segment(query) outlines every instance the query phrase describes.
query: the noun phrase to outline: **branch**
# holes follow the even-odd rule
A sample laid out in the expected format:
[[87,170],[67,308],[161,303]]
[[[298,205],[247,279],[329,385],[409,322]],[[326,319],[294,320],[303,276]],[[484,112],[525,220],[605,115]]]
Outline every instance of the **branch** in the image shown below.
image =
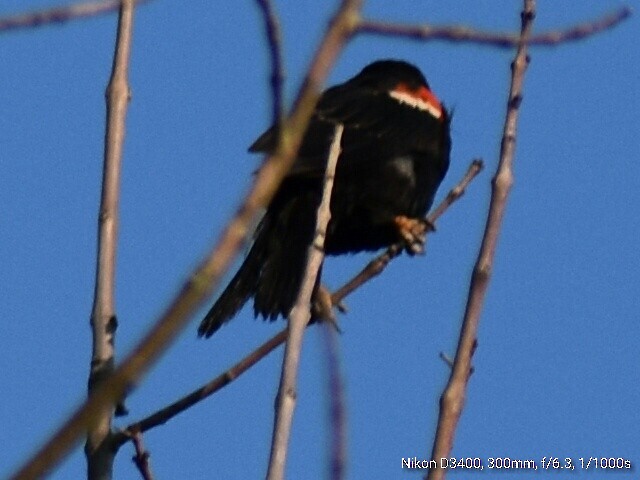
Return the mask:
[[[121,0],[105,0],[96,2],[89,2],[26,13],[0,18],[0,33],[16,29],[25,28],[33,28],[54,23],[62,23],[73,20],[92,17],[113,12],[119,9],[121,4],[125,2]],[[135,5],[141,4],[150,0],[134,0]]]
[[88,465],[88,478],[111,478],[113,462],[115,453],[109,443],[111,432],[111,417],[113,405],[121,399],[124,388],[110,395],[108,389],[111,382],[109,378],[114,369],[114,336],[117,324],[114,301],[116,243],[117,239],[119,185],[123,145],[124,141],[126,112],[129,96],[127,74],[131,45],[131,36],[134,4],[133,0],[126,0],[121,5],[112,73],[106,93],[107,99],[107,122],[105,138],[102,193],[99,218],[97,262],[94,301],[91,318],[93,348],[89,381],[89,408],[84,408],[68,423],[66,428],[48,441],[35,456],[26,463],[12,478],[39,478],[69,451],[81,435],[87,434],[85,449]]
[[272,125],[278,129],[278,137],[280,133],[280,127],[283,117],[283,110],[282,103],[283,93],[284,69],[282,56],[281,35],[280,24],[272,4],[271,0],[256,0],[262,11],[265,25],[265,30],[271,58],[271,65],[272,71],[271,76],[272,98]]
[[[466,43],[481,44],[503,48],[511,48],[519,45],[520,36],[509,33],[502,33],[486,32],[463,26],[449,26],[413,25],[390,23],[368,20],[361,20],[358,25],[356,32],[359,33],[408,38],[421,41],[436,40],[458,43]],[[528,46],[556,46],[562,43],[580,40],[613,27],[632,15],[631,7],[623,7],[614,12],[607,14],[596,20],[580,24],[565,30],[551,31],[529,37]]]
[[337,338],[338,332],[330,322],[324,322],[321,326],[323,331],[328,377],[328,386],[331,434],[327,443],[330,447],[329,455],[330,459],[330,473],[327,477],[333,480],[339,480],[345,478],[345,466],[347,461],[346,420],[346,413],[344,393],[344,383],[341,375],[339,349]]
[[286,341],[287,331],[284,329],[226,371],[201,387],[175,402],[145,418],[126,427],[123,432],[119,433],[114,440],[117,447],[128,441],[135,431],[145,432],[164,423],[228,385]]
[[144,480],[153,480],[154,478],[149,462],[150,454],[144,447],[142,439],[142,434],[140,431],[136,431],[131,437],[136,453],[132,459]]
[[[437,428],[432,450],[431,458],[435,459],[448,457],[452,450],[454,434],[464,406],[466,390],[472,367],[471,362],[477,343],[477,331],[485,295],[487,290],[495,252],[509,192],[513,182],[512,166],[514,155],[519,107],[522,100],[522,89],[525,71],[529,62],[527,47],[535,14],[535,0],[524,0],[524,10],[522,14],[521,39],[512,67],[512,75],[499,161],[496,174],[492,182],[492,193],[486,226],[480,249],[471,279],[467,303],[454,362],[448,383],[440,399],[440,409]],[[446,470],[436,468],[429,471],[427,480],[444,480]]]
[[[114,295],[117,241],[119,218],[118,206],[120,191],[120,181],[127,108],[130,96],[128,80],[128,66],[130,58],[134,2],[130,0],[123,2],[120,10],[111,78],[106,90],[107,110],[101,202],[99,211],[98,244],[94,300],[90,322],[92,330],[92,354],[89,379],[89,396],[93,393],[96,389],[114,370],[114,347],[117,324]],[[111,425],[113,404],[105,403],[93,417],[88,429],[85,447],[89,478],[111,478],[115,451],[110,447]]]
[[[287,329],[283,329],[278,333],[227,370],[206,384],[171,404],[152,414],[144,419],[129,425],[113,440],[117,447],[126,443],[135,431],[145,432],[164,423],[228,385],[286,341]],[[428,218],[432,223],[438,218],[458,199],[463,195],[469,183],[475,178],[482,168],[482,161],[474,160],[461,181],[453,188],[449,192],[445,198]],[[354,289],[350,289],[347,293],[333,293],[332,300],[338,296],[342,299]],[[379,260],[374,260],[370,265]],[[368,270],[368,266],[363,271]],[[344,287],[338,291],[343,291]]]
[[315,236],[313,242],[308,249],[308,257],[303,281],[295,303],[288,317],[288,325],[281,379],[276,401],[277,405],[271,451],[267,479],[272,480],[282,480],[284,476],[284,471],[291,427],[296,398],[297,380],[297,374],[302,345],[303,335],[311,317],[311,301],[318,277],[318,273],[324,258],[324,243],[328,223],[331,216],[330,203],[337,162],[340,154],[343,126],[339,123],[335,128],[334,138],[330,148],[324,179],[322,199],[318,209]]
[[252,188],[221,235],[219,241],[197,268],[150,330],[113,374],[98,386],[89,399],[74,412],[71,416],[48,440],[11,478],[38,478],[66,456],[99,412],[119,401],[127,390],[133,387],[146,371],[154,364],[187,324],[190,318],[211,294],[239,251],[258,211],[267,205],[293,163],[301,141],[320,94],[320,89],[345,42],[351,35],[361,7],[362,0],[342,0],[340,5],[316,53],[290,116],[283,124],[283,134],[288,138],[265,161],[255,177]]

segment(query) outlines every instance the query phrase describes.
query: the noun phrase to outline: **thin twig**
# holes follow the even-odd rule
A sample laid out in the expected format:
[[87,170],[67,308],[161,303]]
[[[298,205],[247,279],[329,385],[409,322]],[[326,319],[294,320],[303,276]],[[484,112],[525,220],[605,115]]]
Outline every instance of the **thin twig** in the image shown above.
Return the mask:
[[[535,15],[535,0],[524,0],[524,7],[522,15],[521,40],[512,67],[512,74],[499,161],[496,174],[492,182],[492,193],[486,226],[480,249],[471,279],[467,303],[454,362],[448,383],[440,399],[440,409],[436,433],[433,444],[431,458],[436,459],[448,457],[452,449],[455,432],[465,402],[466,390],[472,367],[472,359],[477,343],[477,334],[479,321],[486,292],[488,287],[492,265],[509,192],[513,182],[512,166],[514,158],[518,115],[522,97],[522,90],[525,71],[529,62],[527,43],[530,36]],[[446,472],[443,468],[430,469],[427,480],[439,480],[444,479]]]
[[283,109],[282,105],[283,93],[284,71],[282,52],[282,45],[280,24],[271,0],[256,0],[263,14],[266,36],[271,58],[272,117],[272,125],[278,129],[277,135],[279,138],[280,132],[280,127],[283,117]]
[[320,89],[343,46],[352,33],[363,0],[342,0],[316,53],[299,93],[292,112],[283,127],[288,142],[282,142],[274,153],[269,155],[254,178],[254,184],[231,221],[225,228],[218,241],[152,327],[124,361],[109,378],[102,382],[88,400],[78,408],[32,457],[27,460],[11,478],[37,478],[67,455],[74,444],[85,432],[92,420],[101,410],[118,402],[129,388],[133,387],[142,376],[159,358],[188,323],[190,318],[210,295],[240,250],[258,211],[267,205],[293,163],[301,141],[320,94]]
[[344,394],[344,384],[340,369],[340,360],[338,340],[338,333],[334,326],[327,322],[323,322],[321,326],[323,331],[328,377],[328,389],[330,412],[330,433],[329,444],[330,471],[328,477],[333,480],[342,480],[345,476],[345,468],[347,460],[346,421],[346,412]]
[[330,203],[336,167],[340,153],[343,125],[339,124],[335,127],[334,137],[329,152],[324,179],[322,198],[317,214],[316,229],[312,245],[308,249],[308,257],[302,284],[295,303],[288,317],[287,338],[285,348],[280,384],[277,396],[275,417],[267,479],[272,480],[282,480],[284,476],[284,471],[296,398],[298,365],[301,354],[303,335],[311,317],[310,305],[318,273],[324,258],[324,244],[328,222],[331,216]]
[[[227,370],[206,384],[171,404],[152,414],[144,419],[129,425],[113,440],[117,446],[127,442],[131,433],[137,430],[143,432],[165,423],[184,411],[215,393],[233,381],[279,346],[285,342],[287,333],[286,327]],[[463,178],[447,195],[433,212],[439,212],[437,216],[431,214],[428,218],[434,221],[438,218],[458,199],[462,196],[468,185],[476,176],[482,167],[482,161],[474,160]],[[346,294],[340,294],[341,298],[345,298]],[[333,293],[332,298],[337,296]],[[365,267],[364,271],[370,267]]]
[[[414,25],[367,20],[363,20],[358,24],[357,33],[362,33],[406,38],[423,41],[430,40],[436,40],[460,43],[471,43],[503,48],[513,48],[519,44],[520,36],[508,33],[487,32],[464,26],[446,26]],[[614,27],[632,14],[631,8],[623,7],[613,12],[602,16],[601,18],[565,29],[546,32],[531,36],[528,41],[528,46],[556,46],[562,43],[580,40],[592,35]]]
[[[54,23],[62,23],[73,20],[92,17],[113,12],[119,9],[123,0],[105,0],[96,2],[88,2],[25,13],[0,18],[0,33],[21,28],[33,28]],[[136,5],[144,3],[150,0],[133,0]]]
[[142,439],[142,434],[140,431],[136,431],[131,435],[131,440],[134,445],[136,454],[132,458],[132,459],[144,480],[153,480],[154,478],[153,473],[152,473],[149,460],[150,456],[149,452],[145,448]]

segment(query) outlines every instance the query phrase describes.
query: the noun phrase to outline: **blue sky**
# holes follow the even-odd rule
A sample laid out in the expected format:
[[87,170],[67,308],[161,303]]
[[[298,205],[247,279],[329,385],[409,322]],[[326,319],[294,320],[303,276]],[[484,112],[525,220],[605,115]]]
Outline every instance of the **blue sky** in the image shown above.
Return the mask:
[[[457,432],[453,455],[538,460],[544,457],[624,457],[639,465],[640,345],[640,141],[640,60],[637,14],[618,28],[578,43],[534,50],[525,83],[515,163],[515,179],[482,319],[466,407]],[[0,383],[4,392],[0,408],[0,477],[9,473],[84,399],[90,355],[89,313],[91,309],[104,128],[104,92],[111,65],[116,17],[112,16],[4,34],[0,42],[0,282]],[[129,108],[123,170],[117,277],[118,358],[140,339],[220,232],[246,189],[259,159],[246,153],[247,146],[269,125],[268,55],[259,14],[253,2],[195,0],[187,3],[151,2],[137,11],[130,76],[133,98]],[[441,100],[454,109],[452,165],[439,197],[458,181],[473,157],[484,157],[487,167],[460,202],[442,218],[423,258],[400,258],[380,277],[350,297],[340,339],[348,421],[348,478],[420,478],[400,467],[402,457],[429,457],[440,395],[449,373],[437,354],[455,350],[470,274],[479,247],[500,140],[512,52],[485,47],[358,36],[345,50],[330,75],[330,84],[346,80],[375,58],[403,58],[420,66]],[[277,351],[222,392],[144,437],[157,478],[255,478],[265,475],[282,351]],[[197,317],[129,399],[130,416],[118,425],[141,418],[217,375],[284,325],[254,321],[248,308],[209,341],[196,339]],[[326,473],[328,448],[326,367],[321,332],[312,327],[306,336],[287,478],[318,478]],[[376,19],[466,24],[488,29],[518,31],[521,2],[388,2],[368,1],[364,13]],[[287,79],[286,100],[290,102],[336,2],[276,2],[282,21]],[[538,32],[592,19],[623,3],[540,0],[535,28]],[[336,288],[368,261],[367,254],[329,260],[325,268],[325,282]],[[85,467],[80,447],[52,474],[52,479],[81,478]],[[4,0],[0,16],[57,4],[53,1]],[[129,444],[117,455],[115,478],[136,478]],[[484,470],[483,478],[505,477],[503,472]]]

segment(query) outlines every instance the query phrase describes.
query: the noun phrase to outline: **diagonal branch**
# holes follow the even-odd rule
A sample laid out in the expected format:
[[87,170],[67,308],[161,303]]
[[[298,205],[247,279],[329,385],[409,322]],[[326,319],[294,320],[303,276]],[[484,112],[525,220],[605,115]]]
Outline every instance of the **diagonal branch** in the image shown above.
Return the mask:
[[320,94],[320,89],[339,53],[350,36],[361,7],[362,0],[342,0],[316,53],[290,116],[283,124],[283,134],[288,138],[265,161],[255,177],[253,186],[238,209],[234,217],[223,231],[218,242],[204,259],[150,330],[111,376],[99,385],[88,400],[75,411],[35,454],[24,463],[12,478],[38,478],[66,456],[100,411],[117,403],[128,389],[133,387],[146,371],[154,364],[187,324],[190,318],[210,295],[241,248],[256,214],[268,203],[293,163],[303,135]]
[[[363,20],[358,23],[357,33],[370,34],[397,37],[402,37],[420,41],[437,40],[458,43],[465,43],[482,44],[502,48],[512,48],[518,46],[520,39],[519,35],[508,33],[487,32],[463,26],[448,26],[414,25],[399,23],[392,23],[370,20]],[[528,41],[528,46],[556,46],[562,43],[580,40],[613,27],[632,15],[632,10],[628,7],[623,7],[596,20],[576,25],[564,30],[551,31],[531,36]]]
[[311,299],[314,291],[320,268],[324,258],[324,243],[328,223],[331,216],[330,203],[336,168],[341,149],[343,126],[339,124],[335,127],[334,138],[329,151],[324,180],[324,184],[321,203],[318,209],[315,235],[312,243],[308,249],[308,257],[302,284],[295,303],[288,317],[288,325],[281,379],[276,402],[276,408],[275,421],[267,479],[272,480],[280,480],[284,478],[284,471],[296,398],[298,365],[301,354],[303,335],[311,317]]
[[[21,28],[33,28],[54,23],[62,23],[73,20],[93,17],[104,14],[111,13],[118,10],[123,2],[122,0],[105,0],[94,2],[88,2],[26,13],[0,18],[0,33]],[[135,5],[141,4],[150,0],[134,0]]]
[[[283,329],[223,373],[219,375],[206,384],[171,404],[161,409],[147,417],[126,427],[121,433],[117,434],[115,441],[117,447],[127,442],[135,431],[144,432],[163,424],[231,383],[283,343],[286,341],[287,329]],[[458,199],[463,195],[469,183],[475,178],[482,168],[482,161],[474,160],[463,178],[448,194],[428,218],[433,223]],[[347,291],[344,287],[332,295],[332,300],[338,296],[342,299],[356,288]],[[371,264],[377,261],[386,254],[386,252],[372,262],[362,271],[369,269]],[[379,274],[382,270],[369,277]],[[338,304],[334,300],[333,305]]]
[[[522,97],[524,74],[529,62],[527,47],[535,14],[535,0],[524,0],[524,9],[522,15],[521,40],[512,67],[512,74],[499,161],[496,174],[492,182],[492,193],[485,230],[477,260],[471,279],[467,303],[452,371],[447,385],[440,399],[440,410],[437,428],[432,450],[431,459],[447,458],[452,450],[455,431],[465,402],[466,389],[471,371],[471,362],[477,343],[478,326],[485,296],[488,287],[492,265],[509,192],[513,181],[512,167],[514,156],[518,115]],[[434,468],[429,471],[427,479],[438,480],[445,478],[445,469]]]
[[129,425],[121,432],[116,435],[115,442],[118,447],[127,442],[135,431],[145,432],[164,423],[220,390],[235,380],[279,346],[286,341],[287,330],[284,329],[242,359],[233,366],[206,384],[175,402],[161,409],[142,420]]

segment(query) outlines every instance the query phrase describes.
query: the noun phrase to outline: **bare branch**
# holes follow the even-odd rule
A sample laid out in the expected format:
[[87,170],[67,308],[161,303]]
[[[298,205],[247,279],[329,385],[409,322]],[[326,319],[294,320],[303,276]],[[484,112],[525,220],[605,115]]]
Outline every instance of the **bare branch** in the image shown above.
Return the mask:
[[197,268],[155,324],[112,375],[98,386],[91,396],[18,471],[13,478],[37,478],[68,454],[72,446],[84,433],[96,415],[108,406],[114,405],[142,376],[158,359],[187,324],[190,317],[204,302],[216,287],[243,244],[255,216],[260,209],[267,205],[293,163],[303,135],[320,94],[320,89],[337,57],[352,32],[359,15],[362,0],[343,0],[340,5],[319,47],[300,91],[292,113],[283,125],[283,133],[288,138],[265,161],[255,177],[253,186],[215,246]]
[[116,435],[114,442],[119,446],[126,442],[134,431],[144,432],[164,423],[228,385],[282,344],[286,340],[287,332],[284,328],[278,333],[226,371],[195,391],[140,421],[127,426],[124,431]]
[[[467,303],[452,371],[447,385],[440,399],[440,412],[431,455],[432,459],[448,457],[452,449],[455,432],[465,401],[466,390],[472,366],[471,362],[477,343],[477,334],[479,321],[485,295],[487,290],[495,252],[509,192],[513,181],[512,167],[514,156],[518,115],[522,97],[522,90],[525,71],[529,62],[527,48],[535,14],[535,0],[524,0],[524,9],[522,15],[521,40],[512,67],[512,75],[498,168],[492,183],[492,193],[486,226],[477,260],[471,280]],[[445,469],[430,469],[427,478],[431,480],[445,479]]]
[[310,305],[319,270],[324,258],[324,243],[328,223],[331,216],[330,203],[337,162],[340,154],[343,126],[339,123],[335,128],[334,138],[330,148],[325,172],[322,199],[318,209],[315,234],[313,242],[309,247],[306,267],[303,281],[295,303],[288,317],[287,339],[285,347],[281,379],[276,404],[275,421],[267,479],[272,480],[282,480],[284,476],[284,471],[291,427],[296,398],[297,380],[297,374],[302,345],[303,335],[311,317]]
[[[436,40],[459,43],[466,43],[481,44],[503,48],[512,48],[519,45],[520,36],[509,33],[486,32],[463,26],[446,26],[414,25],[391,23],[369,20],[362,20],[358,25],[356,33],[362,33],[406,38],[423,41]],[[529,46],[556,46],[562,43],[580,40],[613,27],[631,16],[632,10],[627,6],[592,21],[577,25],[564,30],[557,30],[531,36],[528,42]]]
[[[88,478],[111,478],[115,452],[110,445],[112,412],[114,404],[120,400],[123,390],[113,394],[104,393],[114,368],[114,336],[117,325],[114,296],[116,247],[117,243],[119,186],[127,107],[129,99],[128,66],[130,58],[134,0],[124,0],[120,10],[112,73],[106,92],[107,102],[107,115],[103,171],[103,178],[98,231],[98,246],[94,300],[91,318],[93,344],[89,383],[89,392],[92,408],[86,409],[71,421],[68,428],[49,440],[42,449],[11,478],[39,478],[66,454],[83,434],[87,434],[85,449],[88,465]],[[96,396],[100,396],[100,402],[95,401]]]
[[278,129],[278,137],[280,133],[279,128],[282,122],[283,116],[283,108],[282,104],[283,96],[284,69],[282,56],[281,33],[280,23],[276,14],[271,0],[256,0],[262,11],[264,19],[266,36],[271,58],[271,65],[272,71],[271,76],[272,98],[272,125]]
[[[73,20],[92,17],[113,12],[119,9],[123,0],[105,0],[96,2],[89,2],[26,13],[0,18],[0,33],[21,28],[33,28],[54,23],[62,23]],[[141,4],[150,0],[134,0],[135,5]]]
[[347,459],[346,420],[346,412],[344,394],[344,384],[340,370],[339,346],[337,337],[338,333],[332,324],[328,322],[323,322],[322,326],[325,347],[328,376],[328,392],[329,398],[331,435],[328,443],[330,450],[329,455],[330,459],[330,472],[327,478],[338,480],[345,478],[345,467]]
[[599,19],[577,25],[562,31],[553,31],[537,35],[533,35],[529,38],[528,45],[545,46],[553,46],[572,41],[577,41],[612,28],[628,18],[632,15],[632,9],[625,6],[616,11],[603,16]]
[[[128,68],[131,51],[134,1],[128,0],[123,2],[120,9],[111,78],[106,90],[107,111],[104,156],[102,192],[98,224],[98,245],[94,299],[90,324],[92,328],[92,354],[89,381],[89,396],[114,371],[115,332],[117,327],[117,318],[115,312],[115,275],[119,212],[120,180],[127,108],[130,96],[130,90],[128,82]],[[89,425],[85,447],[89,479],[111,478],[114,456],[114,452],[109,443],[111,434],[112,404],[105,404]]]
[[[117,434],[114,443],[119,446],[128,441],[132,433],[138,430],[144,432],[165,423],[174,417],[218,391],[232,382],[278,347],[285,342],[287,335],[287,329],[285,328],[242,359],[233,366],[206,384],[166,407],[141,420],[126,427],[121,433]],[[434,223],[448,208],[454,202],[462,196],[470,182],[475,178],[482,168],[482,161],[474,160],[463,178],[448,194],[428,218]],[[332,300],[338,297],[343,298],[354,290],[350,289],[347,293],[343,292],[344,287],[332,295]]]
[[142,439],[142,433],[139,431],[135,431],[131,437],[136,453],[132,459],[144,480],[153,480],[154,478],[149,462],[150,454],[144,447]]

